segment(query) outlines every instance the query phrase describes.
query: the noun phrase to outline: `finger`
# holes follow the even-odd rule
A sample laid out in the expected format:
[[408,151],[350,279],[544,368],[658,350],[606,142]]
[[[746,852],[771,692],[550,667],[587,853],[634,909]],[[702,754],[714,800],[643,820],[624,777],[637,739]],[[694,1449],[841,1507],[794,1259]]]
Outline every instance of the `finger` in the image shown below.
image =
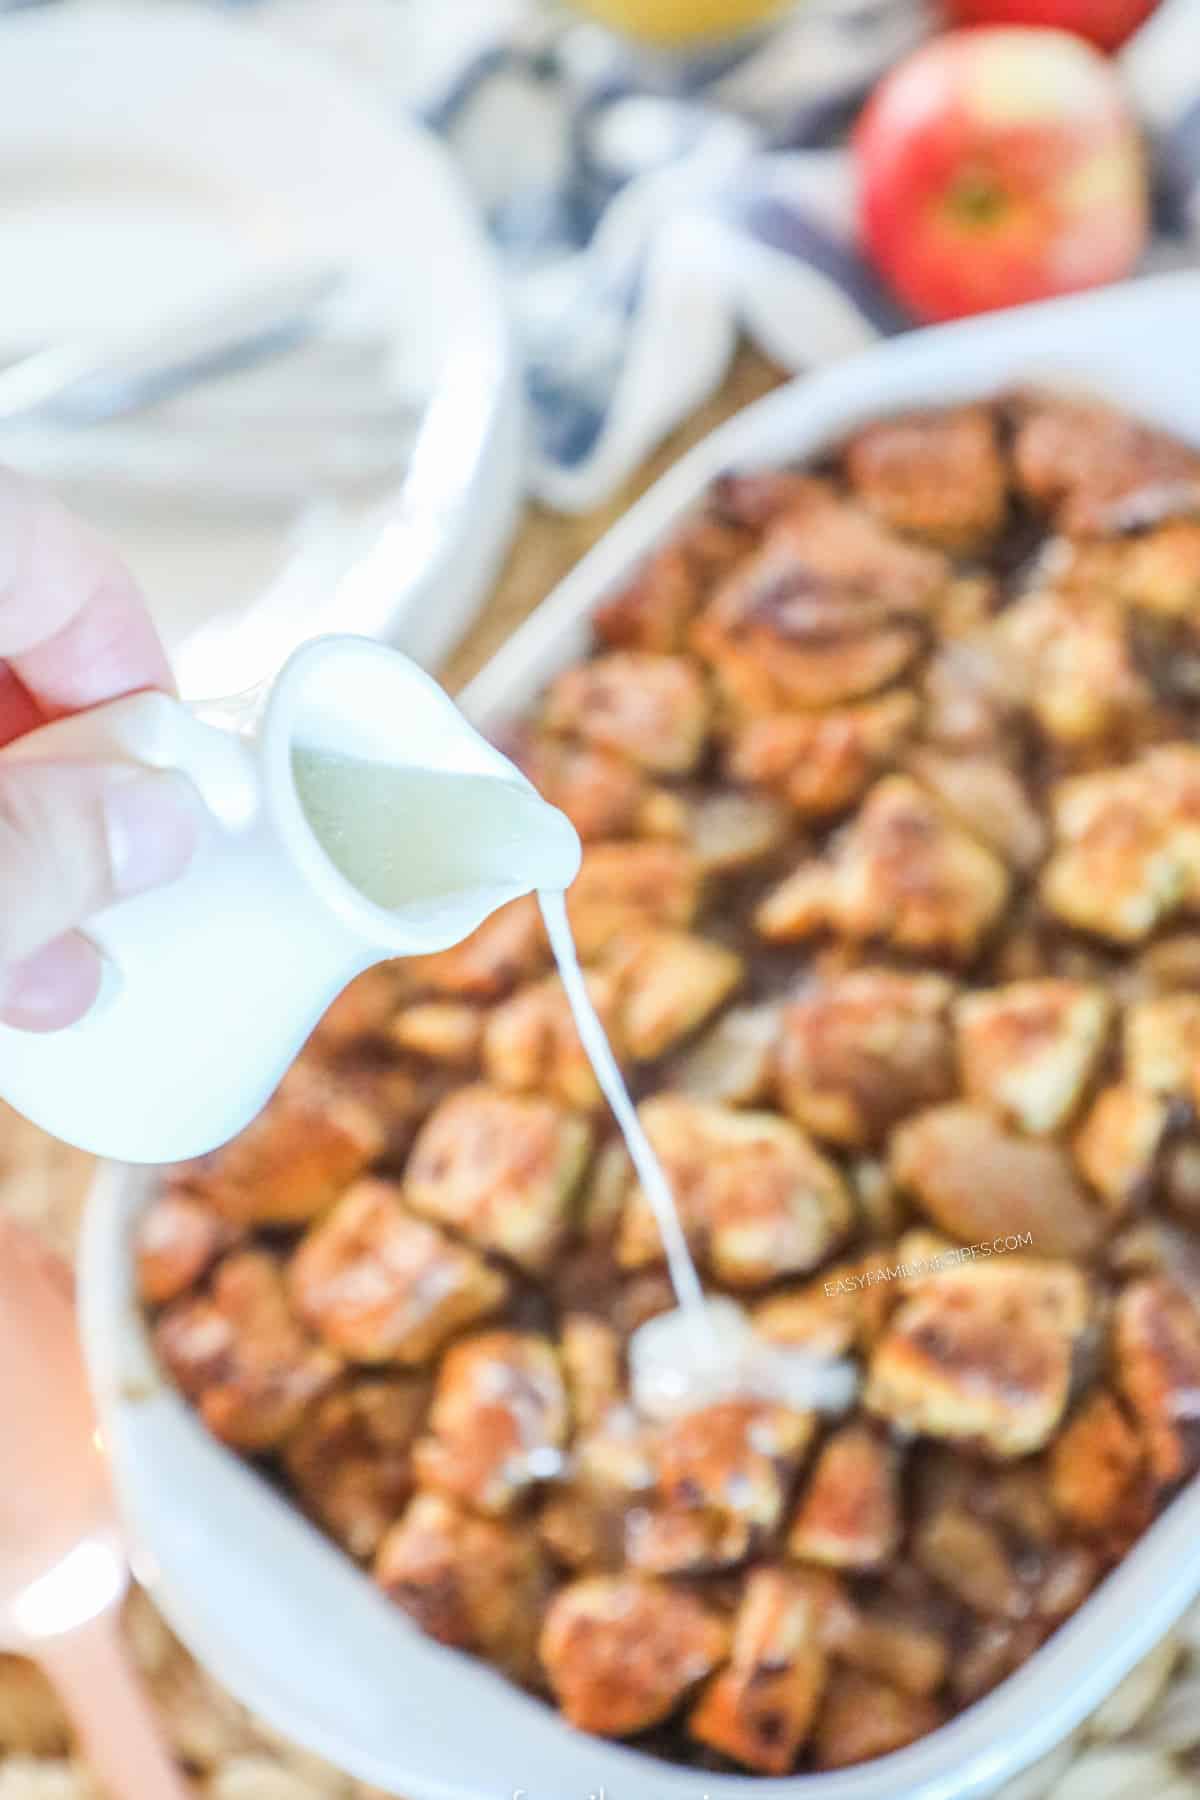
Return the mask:
[[45,721],[38,707],[13,670],[6,664],[0,661],[0,747],[23,735]]
[[35,1033],[59,1030],[79,1020],[92,1006],[100,990],[104,964],[95,946],[78,933],[68,933],[49,943],[29,957],[9,967],[0,983],[0,1022]]
[[196,844],[202,807],[194,789],[182,774],[127,765],[14,761],[0,765],[0,967],[18,963],[110,903],[176,878],[188,864]]
[[167,658],[131,574],[109,546],[51,496],[8,471],[0,470],[0,656],[8,660],[45,717],[52,717],[146,687],[172,688]]

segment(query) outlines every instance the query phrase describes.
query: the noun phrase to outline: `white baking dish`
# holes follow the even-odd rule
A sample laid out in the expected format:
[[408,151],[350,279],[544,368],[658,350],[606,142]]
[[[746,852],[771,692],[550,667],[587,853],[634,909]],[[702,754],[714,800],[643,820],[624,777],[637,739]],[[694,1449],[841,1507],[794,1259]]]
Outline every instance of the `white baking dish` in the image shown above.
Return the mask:
[[[964,1800],[991,1793],[1078,1723],[1200,1592],[1200,1480],[1180,1496],[1123,1563],[1032,1661],[983,1701],[919,1744],[875,1762],[837,1773],[780,1779],[712,1775],[665,1765],[634,1751],[575,1733],[550,1711],[477,1663],[428,1641],[281,1497],[210,1438],[158,1374],[149,1354],[133,1287],[130,1231],[154,1175],[103,1169],[89,1208],[81,1261],[82,1316],[87,1350],[122,1501],[149,1580],[169,1618],[199,1658],[273,1725],[357,1775],[419,1800],[701,1800]],[[1200,314],[1200,277],[1188,274],[907,337],[766,398],[702,442],[595,548],[467,692],[465,705],[486,729],[524,706],[545,679],[584,647],[592,608],[721,471],[806,458],[858,422],[900,407],[979,396],[1027,378],[1077,382],[1200,443],[1200,387],[1192,371]]]

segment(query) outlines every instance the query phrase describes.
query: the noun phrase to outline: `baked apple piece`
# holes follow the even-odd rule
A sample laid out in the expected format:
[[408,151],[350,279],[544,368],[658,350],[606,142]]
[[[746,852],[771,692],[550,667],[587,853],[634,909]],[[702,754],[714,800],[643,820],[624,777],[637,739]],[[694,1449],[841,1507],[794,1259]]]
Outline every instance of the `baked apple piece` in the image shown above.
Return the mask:
[[526,1524],[479,1516],[440,1494],[420,1492],[388,1532],[378,1550],[373,1571],[375,1582],[425,1633],[448,1645],[484,1656],[517,1681],[540,1684],[537,1644],[538,1625],[552,1584],[534,1531]]
[[311,1341],[291,1312],[279,1260],[265,1251],[248,1249],[236,1251],[217,1266],[207,1293],[190,1294],[175,1300],[159,1315],[153,1334],[155,1349],[165,1368],[216,1437],[240,1450],[254,1454],[277,1449],[300,1422],[308,1406],[329,1389],[340,1373],[341,1363],[330,1351]]
[[498,1310],[508,1292],[507,1280],[471,1249],[455,1242],[435,1226],[405,1211],[396,1183],[366,1179],[351,1189],[326,1217],[310,1229],[292,1257],[288,1284],[296,1313],[318,1337],[339,1354],[358,1363],[427,1363],[456,1332]]
[[[813,1269],[832,1251],[851,1227],[851,1200],[839,1172],[795,1125],[766,1112],[737,1111],[664,1093],[643,1104],[639,1116],[670,1182],[692,1250],[720,1281],[735,1288],[753,1288],[781,1276]],[[639,1185],[625,1203],[617,1252],[623,1268],[639,1269],[659,1263],[664,1252],[651,1208]]]
[[913,1694],[849,1667],[833,1671],[820,1710],[815,1733],[814,1758],[817,1769],[835,1769],[870,1760],[897,1750],[936,1729],[944,1721],[943,1709],[929,1697]]
[[1010,1235],[1026,1239],[1036,1254],[1050,1257],[1086,1255],[1096,1248],[1104,1232],[1104,1217],[1086,1192],[1065,1149],[1055,1141],[1029,1139],[1010,1130],[983,1108],[954,1102],[916,1115],[893,1131],[889,1164],[898,1187],[912,1195],[921,1212],[936,1226],[968,1246]]
[[1124,1026],[1124,1066],[1129,1081],[1136,1087],[1164,1099],[1200,1097],[1200,994],[1166,994],[1135,1002],[1126,1012]]
[[498,1252],[533,1273],[545,1270],[566,1234],[570,1203],[587,1165],[592,1133],[584,1120],[546,1099],[510,1094],[478,1083],[458,1090],[431,1113],[412,1150],[404,1175],[404,1199],[418,1214],[460,1233],[482,1249]]
[[438,1369],[429,1420],[429,1434],[415,1446],[414,1467],[418,1483],[440,1489],[477,1510],[494,1515],[509,1511],[532,1487],[561,1472],[569,1425],[568,1403],[560,1361],[550,1340],[532,1333],[496,1330],[463,1339],[446,1352]]
[[686,1589],[640,1575],[588,1576],[562,1587],[549,1604],[540,1638],[541,1658],[559,1706],[570,1723],[580,1729],[611,1737],[627,1737],[666,1720],[690,1691],[725,1658],[730,1643],[726,1623]]
[[767,1774],[785,1774],[791,1769],[811,1728],[826,1680],[828,1661],[821,1639],[819,1613],[807,1586],[784,1570],[761,1567],[749,1577],[734,1621],[730,1663],[712,1678],[688,1718],[688,1732],[695,1740],[751,1769]]

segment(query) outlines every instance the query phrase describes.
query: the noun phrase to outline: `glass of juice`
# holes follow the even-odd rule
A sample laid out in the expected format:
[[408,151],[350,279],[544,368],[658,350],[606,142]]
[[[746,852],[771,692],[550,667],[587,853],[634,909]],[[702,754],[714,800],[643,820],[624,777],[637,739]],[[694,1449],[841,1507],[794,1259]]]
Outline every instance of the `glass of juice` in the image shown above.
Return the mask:
[[659,49],[682,50],[727,41],[763,25],[794,7],[795,0],[572,0],[577,7],[633,41]]

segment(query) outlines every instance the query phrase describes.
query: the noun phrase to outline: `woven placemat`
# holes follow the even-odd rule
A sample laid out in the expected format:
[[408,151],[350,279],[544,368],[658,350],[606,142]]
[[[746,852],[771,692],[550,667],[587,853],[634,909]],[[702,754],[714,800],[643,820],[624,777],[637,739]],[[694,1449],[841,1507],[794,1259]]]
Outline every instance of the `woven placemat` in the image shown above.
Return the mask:
[[[1200,1800],[1200,1610],[1198,1605],[1115,1692],[1081,1732],[1004,1790],[1003,1800]],[[134,1592],[126,1609],[127,1636],[181,1764],[205,1800],[377,1800],[378,1791],[355,1782],[287,1743],[249,1715],[179,1645],[143,1593]],[[530,508],[491,603],[446,672],[452,687],[467,679],[648,483],[695,440],[733,410],[771,389],[779,376],[748,350],[739,357],[724,388],[603,510],[579,519],[564,519]],[[73,1752],[68,1725],[51,1690],[35,1668],[20,1658],[0,1656],[0,1800],[103,1800]],[[57,1144],[0,1106],[0,1207],[38,1228],[54,1249],[72,1255],[90,1160]]]

